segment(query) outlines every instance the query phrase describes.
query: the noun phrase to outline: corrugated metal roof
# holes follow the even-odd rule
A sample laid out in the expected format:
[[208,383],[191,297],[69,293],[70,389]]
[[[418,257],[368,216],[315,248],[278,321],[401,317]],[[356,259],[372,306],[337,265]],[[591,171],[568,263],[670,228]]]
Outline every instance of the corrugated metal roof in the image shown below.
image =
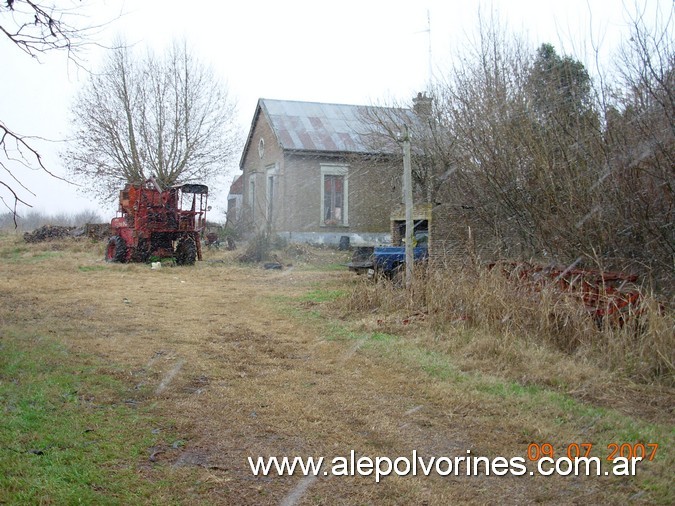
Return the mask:
[[350,153],[373,153],[373,147],[368,144],[368,134],[373,132],[373,124],[366,120],[368,109],[383,109],[379,107],[266,99],[260,99],[259,104],[264,111],[283,149],[298,151],[316,151]]

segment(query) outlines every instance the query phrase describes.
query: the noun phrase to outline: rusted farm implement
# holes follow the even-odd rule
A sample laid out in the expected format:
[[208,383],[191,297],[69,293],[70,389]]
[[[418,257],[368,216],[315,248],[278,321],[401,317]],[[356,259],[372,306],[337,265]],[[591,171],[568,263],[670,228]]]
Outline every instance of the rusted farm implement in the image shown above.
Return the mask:
[[604,320],[621,325],[631,316],[640,315],[644,310],[641,304],[642,296],[638,288],[634,284],[638,279],[636,275],[575,268],[574,264],[566,268],[534,265],[526,262],[499,262],[488,265],[490,269],[499,268],[504,275],[511,279],[516,280],[522,285],[533,291],[540,291],[546,287],[551,287],[560,293],[569,294],[580,300],[591,317],[599,324]]
[[[210,232],[205,235],[205,244],[208,248],[212,248],[219,249],[222,244],[220,237],[216,232]],[[236,244],[234,239],[230,236],[226,236],[224,240],[226,250],[231,251],[236,249]]]

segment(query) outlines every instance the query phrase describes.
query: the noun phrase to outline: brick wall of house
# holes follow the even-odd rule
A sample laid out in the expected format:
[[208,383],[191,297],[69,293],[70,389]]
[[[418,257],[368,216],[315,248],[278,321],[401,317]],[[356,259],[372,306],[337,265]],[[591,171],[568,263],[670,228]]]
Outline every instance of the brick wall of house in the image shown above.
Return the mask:
[[284,171],[280,178],[278,195],[281,202],[278,208],[279,212],[275,221],[275,232],[313,232],[317,230],[320,217],[320,160],[314,157],[287,154],[284,161]]
[[360,159],[353,158],[350,163],[350,215],[352,206],[359,211],[354,214],[354,219],[351,225],[357,230],[365,232],[390,232],[390,220],[392,211],[402,203],[402,162],[395,160]]

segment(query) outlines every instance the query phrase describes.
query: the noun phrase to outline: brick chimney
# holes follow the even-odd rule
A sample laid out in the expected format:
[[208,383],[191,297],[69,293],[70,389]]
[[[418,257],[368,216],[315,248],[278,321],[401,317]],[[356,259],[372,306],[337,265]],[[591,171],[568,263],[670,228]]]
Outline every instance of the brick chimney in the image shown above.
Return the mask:
[[429,117],[432,115],[433,98],[427,96],[426,92],[418,92],[417,96],[413,100],[413,110],[418,116]]

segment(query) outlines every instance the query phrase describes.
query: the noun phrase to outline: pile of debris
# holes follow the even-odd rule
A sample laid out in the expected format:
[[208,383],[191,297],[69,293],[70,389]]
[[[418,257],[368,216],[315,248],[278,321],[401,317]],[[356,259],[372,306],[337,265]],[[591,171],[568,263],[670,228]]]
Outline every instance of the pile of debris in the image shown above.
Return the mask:
[[93,224],[89,223],[82,227],[49,225],[45,225],[30,232],[26,232],[23,237],[26,243],[34,243],[71,238],[87,237],[93,240],[101,241],[109,239],[110,233],[110,223],[98,224]]
[[75,227],[49,225],[45,225],[30,232],[26,232],[23,237],[26,243],[35,243],[62,239],[74,236]]
[[84,234],[88,237],[94,240],[107,241],[111,234],[111,228],[110,223],[87,223],[84,227]]
[[258,263],[269,259],[272,246],[269,235],[264,233],[260,233],[248,242],[247,247],[244,253],[238,256],[238,260],[243,263]]

